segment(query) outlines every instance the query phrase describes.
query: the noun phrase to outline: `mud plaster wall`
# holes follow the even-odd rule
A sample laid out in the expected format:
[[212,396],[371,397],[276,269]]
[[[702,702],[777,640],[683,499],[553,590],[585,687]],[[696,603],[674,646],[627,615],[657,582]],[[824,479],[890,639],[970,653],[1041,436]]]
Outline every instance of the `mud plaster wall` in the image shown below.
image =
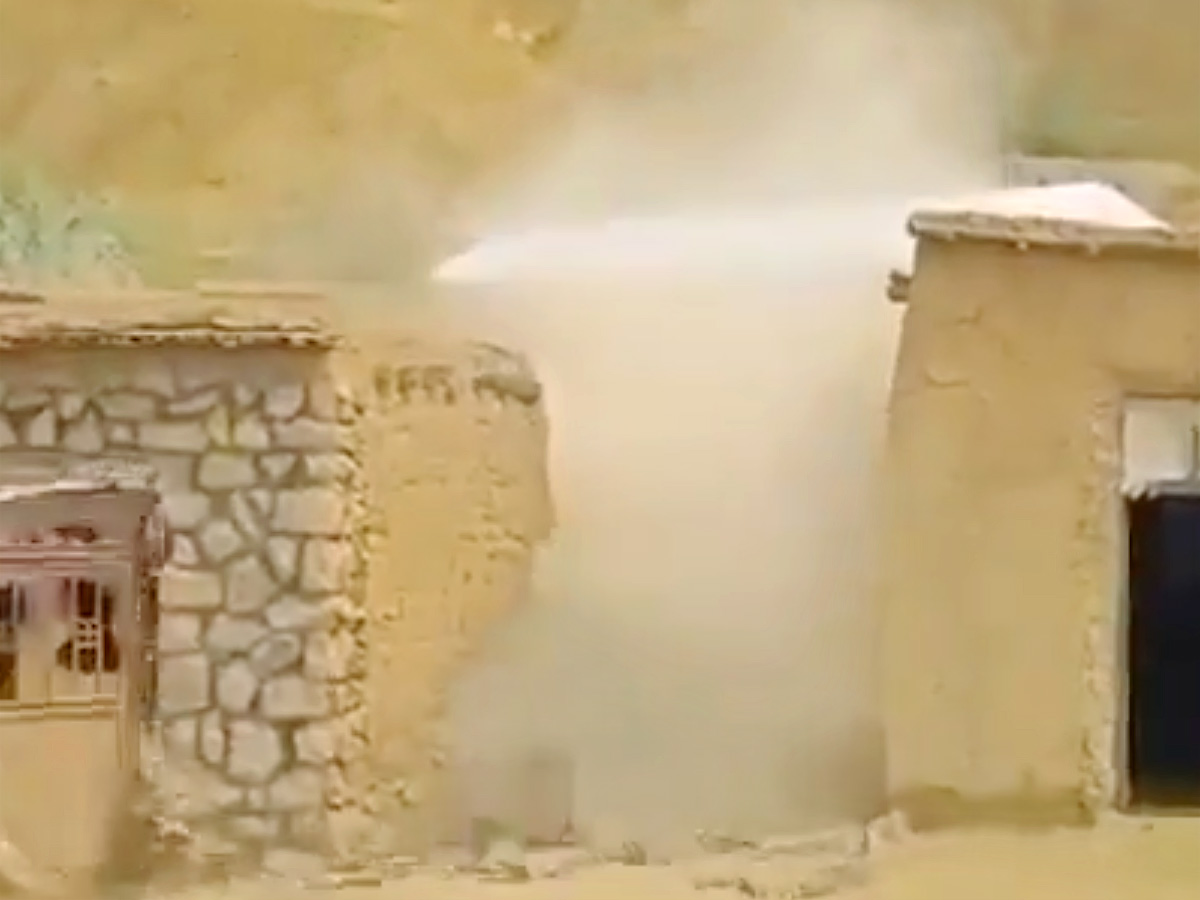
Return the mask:
[[454,817],[455,773],[441,729],[447,689],[489,627],[526,596],[536,545],[549,533],[552,516],[546,470],[547,428],[539,384],[523,359],[489,344],[411,339],[373,352],[362,433],[370,507],[368,606],[370,655],[368,688],[374,758],[355,783],[368,780],[372,811],[385,826],[375,836],[388,849],[422,850]]
[[1076,819],[1113,802],[1119,789],[1120,621],[1123,589],[1123,523],[1117,487],[1121,462],[1120,415],[1123,394],[1200,394],[1200,257],[1179,255],[1087,255],[1066,250],[1027,250],[966,240],[952,243],[921,243],[898,359],[890,423],[882,608],[889,791],[894,800],[927,825],[968,818]]
[[208,850],[324,854],[330,850],[324,795],[340,748],[353,745],[347,686],[363,673],[361,640],[355,641],[350,540],[355,525],[349,501],[357,467],[347,434],[354,412],[337,386],[326,352],[303,349],[198,348],[23,350],[0,353],[0,467],[11,472],[35,460],[117,457],[146,459],[157,469],[173,537],[171,556],[160,585],[158,700],[162,757],[151,765],[161,813],[183,821]]

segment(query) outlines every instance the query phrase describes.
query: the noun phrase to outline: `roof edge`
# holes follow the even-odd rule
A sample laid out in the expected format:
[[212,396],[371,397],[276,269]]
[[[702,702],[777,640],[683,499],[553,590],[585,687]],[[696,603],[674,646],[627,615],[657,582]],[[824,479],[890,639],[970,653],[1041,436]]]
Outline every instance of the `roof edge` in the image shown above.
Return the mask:
[[0,351],[43,348],[138,347],[191,347],[206,348],[278,347],[332,351],[345,341],[324,319],[325,294],[316,288],[285,283],[200,283],[193,290],[113,289],[48,289],[0,282]]
[[182,323],[169,321],[136,323],[98,320],[49,321],[5,316],[0,329],[0,350],[184,347],[221,349],[257,348],[269,347],[316,350],[333,350],[343,345],[343,338],[314,320],[261,323],[217,317],[201,322]]
[[1112,252],[1147,252],[1196,257],[1200,260],[1200,236],[1167,228],[1134,228],[1033,218],[956,212],[920,211],[910,216],[906,229],[913,237],[950,242],[960,240],[1006,244],[1022,250],[1032,248],[1078,249],[1093,254]]

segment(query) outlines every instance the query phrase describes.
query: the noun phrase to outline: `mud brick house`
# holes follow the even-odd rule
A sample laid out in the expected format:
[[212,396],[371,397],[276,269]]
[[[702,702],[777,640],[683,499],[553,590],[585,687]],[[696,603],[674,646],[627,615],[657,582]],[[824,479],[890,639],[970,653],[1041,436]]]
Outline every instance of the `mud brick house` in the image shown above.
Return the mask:
[[1014,190],[926,208],[911,220],[918,242],[912,281],[895,283],[906,309],[890,408],[882,602],[888,780],[892,798],[918,822],[931,825],[976,819],[1078,821],[1112,808],[1200,806],[1200,353],[1200,245],[1168,228],[1113,190],[1095,184]]
[[[106,862],[111,825],[138,780],[155,816],[184,830],[204,852],[296,870],[392,849],[367,844],[380,819],[402,819],[411,788],[436,765],[438,698],[454,664],[486,624],[521,596],[533,548],[550,526],[540,388],[521,359],[497,347],[399,334],[374,358],[337,328],[292,311],[288,319],[243,295],[222,307],[209,296],[183,294],[69,298],[22,295],[0,305],[0,679],[0,818],[13,844],[41,868],[88,870]],[[111,473],[148,472],[137,486]]]

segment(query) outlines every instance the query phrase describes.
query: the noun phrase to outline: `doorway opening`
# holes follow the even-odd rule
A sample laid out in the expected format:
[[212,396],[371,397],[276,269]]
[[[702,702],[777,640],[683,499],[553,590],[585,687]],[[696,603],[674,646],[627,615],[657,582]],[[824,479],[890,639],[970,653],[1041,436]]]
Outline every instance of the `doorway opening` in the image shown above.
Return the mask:
[[1163,491],[1128,502],[1128,632],[1127,657],[1128,697],[1126,747],[1128,798],[1131,807],[1181,811],[1200,810],[1200,493],[1193,491]]

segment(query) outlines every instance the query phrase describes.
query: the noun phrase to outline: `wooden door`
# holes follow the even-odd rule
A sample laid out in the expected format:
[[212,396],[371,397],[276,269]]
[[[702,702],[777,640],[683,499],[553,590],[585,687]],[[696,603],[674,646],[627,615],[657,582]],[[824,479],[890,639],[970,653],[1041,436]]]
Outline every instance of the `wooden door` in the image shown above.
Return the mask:
[[129,742],[131,707],[130,675],[138,669],[138,648],[130,641],[129,614],[134,598],[133,562],[118,555],[99,560],[91,547],[78,552],[48,550],[31,565],[0,572],[0,718],[0,819],[9,840],[40,870],[74,877],[95,870],[106,861],[116,815],[135,770]]

